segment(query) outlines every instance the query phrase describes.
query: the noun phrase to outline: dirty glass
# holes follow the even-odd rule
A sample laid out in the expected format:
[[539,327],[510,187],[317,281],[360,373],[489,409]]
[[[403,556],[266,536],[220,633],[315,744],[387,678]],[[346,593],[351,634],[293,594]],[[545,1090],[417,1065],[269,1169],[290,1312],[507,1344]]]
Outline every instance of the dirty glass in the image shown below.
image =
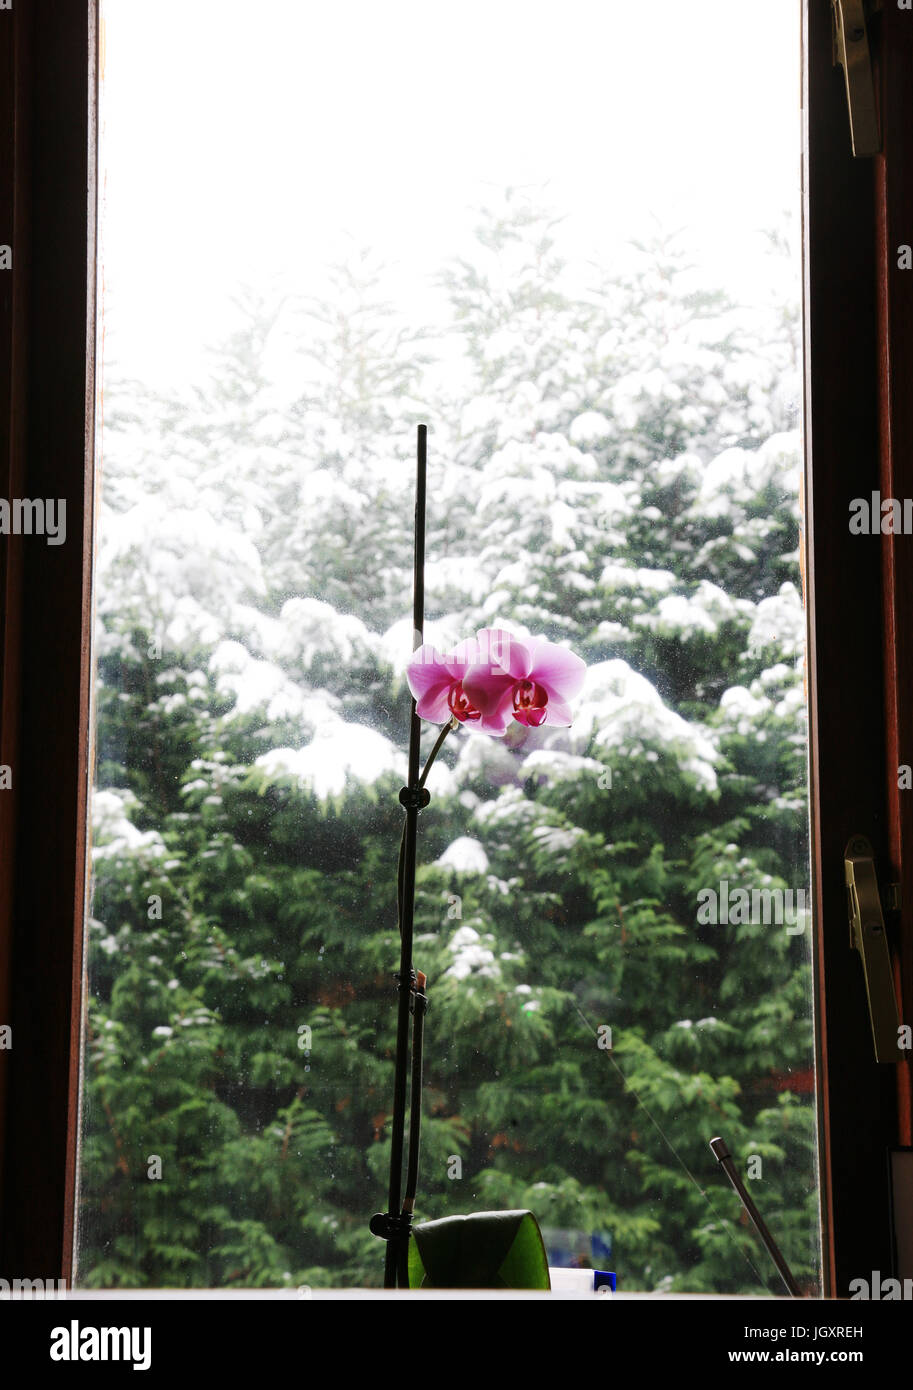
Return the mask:
[[388,4],[106,0],[102,148],[103,385],[96,583],[93,835],[78,1224],[80,1285],[317,1287],[381,1284],[384,1247],[367,1229],[387,1194],[398,954],[395,881],[410,702],[412,487],[416,424],[430,428],[425,638],[441,652],[487,628],[568,646],[588,667],[567,723],[511,720],[499,737],[466,720],[444,741],[420,819],[415,965],[428,975],[423,1146],[416,1218],[527,1207],[541,1224],[551,1265],[614,1270],[624,1291],[776,1292],[777,1278],[707,1146],[720,1134],[803,1289],[819,1281],[812,1033],[800,493],[798,11],[793,0],[766,7],[707,0],[698,27],[679,3]]

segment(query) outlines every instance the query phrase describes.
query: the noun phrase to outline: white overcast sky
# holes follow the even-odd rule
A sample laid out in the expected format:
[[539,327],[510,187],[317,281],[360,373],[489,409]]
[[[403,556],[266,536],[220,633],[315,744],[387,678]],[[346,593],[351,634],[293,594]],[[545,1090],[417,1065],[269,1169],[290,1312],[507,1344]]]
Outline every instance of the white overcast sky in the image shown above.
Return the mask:
[[103,256],[108,354],[124,370],[162,385],[199,376],[203,348],[230,322],[230,299],[239,284],[281,279],[300,289],[318,285],[321,268],[355,242],[398,264],[403,303],[423,314],[426,277],[450,254],[465,250],[476,206],[504,185],[546,185],[550,202],[567,217],[568,244],[581,256],[611,250],[652,223],[682,229],[736,289],[750,288],[759,245],[756,233],[799,205],[799,0],[460,0],[155,0],[104,0],[106,57],[102,96]]

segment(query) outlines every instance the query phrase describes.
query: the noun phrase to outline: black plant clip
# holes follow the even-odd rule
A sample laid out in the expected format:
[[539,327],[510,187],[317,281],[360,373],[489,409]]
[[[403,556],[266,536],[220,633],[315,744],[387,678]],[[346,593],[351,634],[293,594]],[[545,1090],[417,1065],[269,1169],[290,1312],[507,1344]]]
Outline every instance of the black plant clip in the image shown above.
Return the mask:
[[414,787],[403,787],[399,793],[399,800],[405,809],[422,810],[430,803],[430,793],[424,785]]
[[388,1213],[377,1213],[372,1216],[369,1224],[369,1228],[372,1234],[387,1241],[394,1240],[408,1239],[411,1230],[412,1212],[405,1212],[399,1215],[395,1215]]

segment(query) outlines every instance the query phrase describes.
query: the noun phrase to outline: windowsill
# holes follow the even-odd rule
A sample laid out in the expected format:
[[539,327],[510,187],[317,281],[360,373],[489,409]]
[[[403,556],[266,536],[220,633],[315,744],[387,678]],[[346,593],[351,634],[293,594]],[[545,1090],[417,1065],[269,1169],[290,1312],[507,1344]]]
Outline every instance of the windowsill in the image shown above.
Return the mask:
[[472,1289],[468,1290],[393,1290],[358,1288],[346,1289],[312,1289],[300,1294],[297,1290],[229,1289],[138,1289],[82,1290],[77,1288],[62,1296],[60,1301],[156,1300],[165,1301],[281,1301],[304,1302],[316,1300],[327,1301],[385,1301],[405,1299],[419,1299],[425,1301],[523,1301],[532,1300],[609,1301],[768,1302],[796,1302],[786,1296],[636,1293],[618,1293],[607,1295],[568,1290],[553,1291]]

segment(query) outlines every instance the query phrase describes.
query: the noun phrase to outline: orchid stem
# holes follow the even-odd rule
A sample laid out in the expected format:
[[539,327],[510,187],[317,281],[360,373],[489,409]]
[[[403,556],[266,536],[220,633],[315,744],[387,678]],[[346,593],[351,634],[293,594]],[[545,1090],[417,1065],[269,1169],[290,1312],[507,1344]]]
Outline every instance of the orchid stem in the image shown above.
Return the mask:
[[456,719],[451,719],[442,729],[430,753],[423,770],[419,779],[419,786],[424,786],[427,777],[433,763],[448,733],[458,725]]

